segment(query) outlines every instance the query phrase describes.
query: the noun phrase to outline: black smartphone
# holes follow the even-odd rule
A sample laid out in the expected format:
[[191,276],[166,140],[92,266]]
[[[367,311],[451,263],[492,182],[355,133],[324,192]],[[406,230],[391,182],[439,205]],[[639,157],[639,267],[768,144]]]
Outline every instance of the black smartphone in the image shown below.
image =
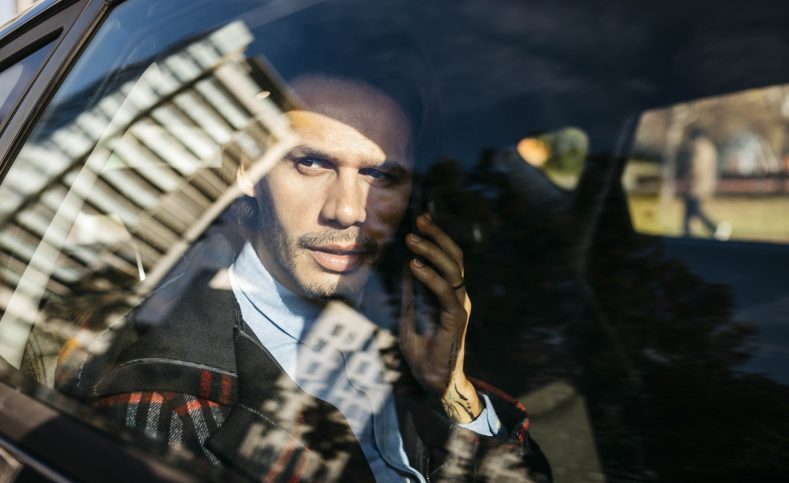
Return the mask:
[[[435,294],[424,284],[414,277],[414,312],[416,319],[415,327],[418,333],[422,334],[433,329],[440,311],[440,304]],[[432,190],[428,190],[414,177],[411,201],[407,215],[410,221],[411,233],[421,235],[416,223],[417,217],[428,212],[434,221],[439,219],[437,209],[439,205]],[[428,266],[435,269],[430,261],[419,255],[415,255],[409,250],[409,256],[405,262],[409,264],[411,259],[416,258]]]

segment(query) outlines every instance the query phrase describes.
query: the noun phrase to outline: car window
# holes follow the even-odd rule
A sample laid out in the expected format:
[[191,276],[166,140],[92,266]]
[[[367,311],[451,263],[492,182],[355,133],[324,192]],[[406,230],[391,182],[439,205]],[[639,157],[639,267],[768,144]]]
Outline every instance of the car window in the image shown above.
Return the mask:
[[[190,2],[115,1],[91,32],[50,101],[29,120],[19,149],[10,152],[0,190],[0,372],[4,385],[26,380],[23,391],[127,444],[209,480],[328,481],[483,479],[495,481],[703,481],[757,474],[769,482],[788,468],[774,457],[785,445],[785,344],[781,323],[787,300],[781,164],[785,138],[785,9],[760,3],[729,20],[693,7],[684,21],[670,5],[646,11],[630,2],[497,3],[495,7],[481,2],[197,0]],[[693,219],[689,237],[682,237],[682,210],[689,184],[682,160],[715,149],[713,194],[695,207],[716,223]],[[739,129],[773,151],[772,170],[724,168],[721,159],[745,149],[727,135]],[[695,125],[706,140],[684,148],[679,139]],[[693,113],[699,123],[677,122],[676,112]]]
[[639,231],[652,234],[701,238],[785,242],[789,234],[784,215],[786,208],[787,147],[785,139],[788,104],[785,85],[777,85],[653,110],[643,114],[637,132],[632,154],[622,181],[627,189],[635,227]]
[[[437,98],[426,58],[413,36],[396,24],[353,6],[244,2],[195,4],[189,9],[138,0],[119,5],[99,30],[25,143],[2,184],[4,310],[0,327],[3,359],[32,379],[95,409],[114,427],[151,438],[145,446],[189,450],[206,468],[227,466],[253,477],[276,471],[289,446],[285,430],[316,451],[292,456],[308,475],[342,479],[356,473],[423,479],[430,461],[413,455],[415,436],[397,426],[411,419],[396,412],[410,406],[395,393],[395,382],[409,380],[410,401],[440,415],[431,425],[452,418],[491,438],[501,431],[505,415],[516,439],[525,442],[526,414],[506,399],[493,405],[494,391],[482,398],[464,376],[445,387],[428,383],[436,365],[456,365],[458,345],[442,350],[443,363],[419,361],[428,339],[414,331],[410,347],[395,341],[413,302],[420,326],[435,327],[439,319],[424,314],[437,309],[463,311],[455,323],[465,324],[465,281],[456,243],[485,246],[491,233],[483,211],[471,218],[456,218],[457,208],[484,201],[458,184],[469,163],[489,172],[525,169],[535,186],[561,196],[562,190],[522,159],[514,146],[529,131],[518,127],[494,159],[428,162],[439,150]],[[415,255],[454,285],[452,298],[440,301],[417,264],[404,273]],[[574,129],[582,143],[557,141],[557,158],[586,147],[583,132]],[[426,392],[460,391],[437,412]],[[545,457],[535,448],[532,471],[548,472]],[[419,251],[426,243],[442,245],[439,254]],[[568,174],[582,162],[583,152],[575,152]],[[485,464],[494,472],[505,471],[494,458]],[[405,236],[409,231],[423,233],[425,243]],[[430,230],[440,226],[454,234],[439,236]],[[259,369],[272,372],[268,378],[251,378]],[[332,41],[315,44],[316,34]]]

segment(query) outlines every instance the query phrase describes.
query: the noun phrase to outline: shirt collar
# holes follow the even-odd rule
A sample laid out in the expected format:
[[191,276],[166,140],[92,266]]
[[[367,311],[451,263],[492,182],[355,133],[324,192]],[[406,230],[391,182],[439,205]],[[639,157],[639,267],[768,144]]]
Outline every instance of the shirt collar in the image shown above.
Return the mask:
[[238,288],[253,306],[258,311],[271,322],[294,339],[299,340],[306,336],[322,308],[297,295],[275,280],[262,263],[251,244],[247,241],[231,268],[231,274]]

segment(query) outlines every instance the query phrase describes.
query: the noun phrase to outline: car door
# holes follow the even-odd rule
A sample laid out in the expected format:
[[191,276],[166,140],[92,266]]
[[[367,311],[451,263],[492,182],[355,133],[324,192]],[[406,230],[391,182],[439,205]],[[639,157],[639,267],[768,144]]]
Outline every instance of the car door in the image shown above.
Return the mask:
[[[731,90],[651,108],[640,114],[624,164],[622,178],[604,215],[591,277],[610,329],[608,341],[621,357],[620,388],[629,387],[633,392],[615,391],[622,405],[601,394],[600,399],[621,409],[620,417],[631,422],[630,444],[621,434],[609,446],[610,454],[631,455],[632,448],[640,448],[647,468],[663,481],[695,480],[782,479],[788,468],[767,455],[783,445],[787,373],[785,321],[789,288],[785,275],[789,266],[789,233],[786,220],[786,77],[777,76],[764,50],[746,67],[714,62],[716,75]],[[727,45],[706,48],[710,58],[726,56]],[[623,237],[622,227],[631,224],[634,233]],[[687,76],[704,76],[699,70]],[[629,212],[620,211],[626,202]]]
[[[780,98],[786,94],[786,5],[768,0],[744,7],[736,2],[649,2],[437,2],[189,1],[48,1],[6,29],[0,48],[0,76],[17,66],[0,130],[0,305],[0,380],[0,438],[12,475],[37,474],[49,479],[162,481],[244,479],[201,447],[191,451],[152,430],[164,396],[137,393],[112,417],[99,416],[91,378],[102,379],[134,338],[166,327],[171,314],[191,313],[190,286],[200,280],[227,300],[232,288],[224,276],[244,242],[238,228],[238,174],[244,167],[260,178],[289,152],[295,137],[278,115],[298,105],[287,83],[306,69],[354,68],[370,55],[385,61],[376,77],[411,75],[426,92],[424,164],[414,176],[413,210],[427,210],[464,251],[466,285],[474,305],[467,338],[467,372],[507,391],[530,412],[529,430],[551,463],[555,481],[780,481],[788,474],[782,455],[787,429],[783,331],[787,251],[780,210],[773,209],[761,232],[740,231],[753,215],[729,218],[711,200],[701,204],[716,221],[732,224],[728,241],[694,218],[692,236],[680,237],[689,149],[678,147],[687,123],[671,121],[673,112],[687,112],[696,101],[761,88],[754,96],[780,108],[768,118],[710,111],[703,121],[720,156],[754,143],[726,138],[732,124],[760,135],[775,152],[787,146],[764,125],[770,119],[786,132]],[[223,415],[217,403],[232,386],[225,379],[199,376],[195,387],[210,402],[190,400],[173,413],[194,418],[194,434],[217,430]],[[722,203],[784,195],[774,186],[786,177],[772,173],[715,175]],[[397,314],[406,250],[395,244],[397,258],[376,271],[381,286],[366,293],[381,319]],[[258,424],[239,425],[250,457],[276,458]],[[658,222],[662,186],[674,186],[665,196],[672,230]],[[196,324],[193,332],[209,345],[224,339]],[[172,380],[153,370],[147,380],[171,389]],[[407,42],[391,46],[391,26],[406,33]],[[510,466],[496,463],[486,469],[505,479]],[[416,211],[404,219],[402,235],[413,228]],[[339,324],[322,335],[344,335]],[[172,435],[184,434],[174,418]]]

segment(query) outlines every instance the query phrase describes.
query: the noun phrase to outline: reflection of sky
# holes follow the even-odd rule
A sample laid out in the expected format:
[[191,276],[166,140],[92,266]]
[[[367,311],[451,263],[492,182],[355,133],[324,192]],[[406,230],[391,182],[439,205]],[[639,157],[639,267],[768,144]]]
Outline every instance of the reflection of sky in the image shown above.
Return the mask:
[[[192,37],[201,32],[207,32],[221,25],[216,25],[216,19],[226,19],[236,13],[239,2],[194,2],[194,8],[186,9],[176,2],[148,2],[132,0],[119,5],[93,40],[89,49],[83,56],[91,58],[91,62],[82,64],[78,75],[70,75],[66,91],[76,92],[84,89],[99,80],[109,72],[148,59],[157,57],[188,37]],[[167,23],[167,29],[157,29],[153,36],[150,27]],[[178,20],[173,19],[177,12]],[[228,21],[221,21],[223,26]]]
[[14,16],[16,13],[16,0],[0,0],[0,24],[4,23]]
[[[118,6],[91,44],[92,48],[84,56],[91,56],[92,62],[83,66],[79,76],[70,76],[69,92],[81,90],[91,85],[111,71],[151,59],[156,59],[191,38],[199,37],[222,27],[243,15],[245,24],[252,29],[315,3],[315,0],[304,0],[296,2],[277,0],[264,3],[249,1],[216,2],[209,0],[199,0],[191,3],[188,9],[178,2],[151,2],[132,0]],[[259,52],[258,48],[252,48],[252,52]]]
[[[450,144],[457,144],[466,156],[479,148],[467,149],[465,139],[475,143],[505,145],[513,143],[533,129],[566,126],[567,107],[605,102],[600,94],[614,90],[579,75],[579,61],[599,47],[607,56],[632,55],[622,51],[621,35],[633,36],[633,41],[626,48],[634,52],[638,37],[643,35],[635,25],[617,31],[616,41],[595,29],[593,46],[587,46],[583,52],[572,51],[591,39],[583,30],[576,29],[570,34],[556,28],[556,12],[546,6],[533,6],[528,11],[511,3],[502,13],[492,9],[481,11],[467,2],[457,11],[445,11],[439,7],[412,7],[427,20],[442,18],[449,21],[431,23],[430,28],[414,29],[394,6],[396,2],[387,2],[381,9],[391,11],[415,36],[432,60],[437,59],[435,77],[442,94],[442,109],[446,114]],[[69,76],[68,92],[77,92],[86,88],[111,71],[159,56],[187,38],[208,32],[242,13],[252,29],[260,26],[250,52],[276,56],[275,68],[286,70],[291,59],[303,62],[310,43],[325,42],[331,39],[314,39],[307,31],[291,37],[287,29],[266,29],[272,19],[287,15],[279,2],[270,2],[262,6],[251,2],[197,2],[186,12],[169,2],[130,1],[120,5],[92,43],[92,62],[82,66],[80,74]],[[335,10],[336,20],[353,23],[354,19],[345,18],[358,11],[361,18],[370,13],[352,9],[348,11]],[[558,16],[571,20],[583,15],[583,10],[570,10]],[[585,96],[569,104],[559,97],[572,94]],[[617,24],[619,14],[609,10],[606,23]],[[301,48],[300,55],[284,55],[291,46]],[[167,24],[167,29],[158,29],[152,36],[150,27]],[[616,88],[617,96],[625,96],[627,92]],[[251,5],[258,8],[245,13]]]

